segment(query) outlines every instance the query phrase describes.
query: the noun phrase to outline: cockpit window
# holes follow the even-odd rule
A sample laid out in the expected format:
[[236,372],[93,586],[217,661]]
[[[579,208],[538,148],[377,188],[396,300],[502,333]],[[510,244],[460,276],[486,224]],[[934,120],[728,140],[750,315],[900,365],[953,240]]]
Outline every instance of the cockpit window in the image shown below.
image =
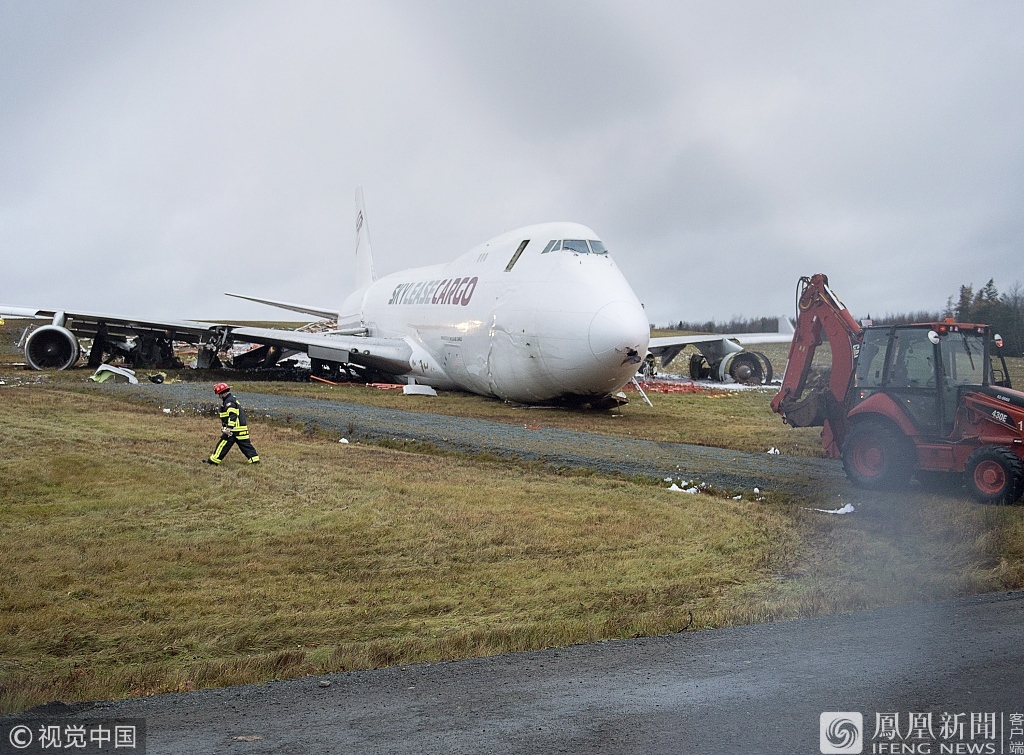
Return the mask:
[[573,240],[551,240],[544,249],[542,253],[547,253],[561,250],[570,251],[579,254],[607,254],[608,250],[602,242],[597,240],[584,240],[577,239]]

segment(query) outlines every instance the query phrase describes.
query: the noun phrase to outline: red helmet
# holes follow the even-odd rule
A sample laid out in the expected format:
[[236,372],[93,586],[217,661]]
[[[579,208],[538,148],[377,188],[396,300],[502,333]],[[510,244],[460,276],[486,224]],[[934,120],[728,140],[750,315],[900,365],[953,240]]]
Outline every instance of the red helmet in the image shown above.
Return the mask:
[[221,382],[214,385],[214,392],[219,395],[226,393],[230,391],[230,387],[227,383]]

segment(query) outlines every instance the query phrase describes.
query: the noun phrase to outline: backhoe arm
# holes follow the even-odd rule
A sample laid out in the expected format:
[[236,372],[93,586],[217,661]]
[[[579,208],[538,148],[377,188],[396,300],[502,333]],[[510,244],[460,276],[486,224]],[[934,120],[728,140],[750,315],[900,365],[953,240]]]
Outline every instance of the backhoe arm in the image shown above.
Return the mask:
[[[862,329],[847,309],[828,286],[828,278],[823,274],[816,274],[810,278],[802,277],[798,285],[797,321],[781,389],[771,403],[772,410],[781,415],[786,423],[794,427],[825,426],[821,437],[826,451],[831,457],[838,454],[846,429],[845,398],[851,382]],[[812,386],[807,396],[802,396],[807,387],[815,350],[821,345],[823,330],[831,347],[832,362],[827,386]]]

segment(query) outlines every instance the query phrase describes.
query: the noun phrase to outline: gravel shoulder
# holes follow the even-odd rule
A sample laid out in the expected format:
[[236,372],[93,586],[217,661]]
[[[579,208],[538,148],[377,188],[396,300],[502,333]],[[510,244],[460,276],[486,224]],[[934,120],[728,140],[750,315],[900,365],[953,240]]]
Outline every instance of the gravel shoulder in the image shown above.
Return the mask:
[[[533,429],[528,426],[435,414],[372,407],[361,404],[247,392],[239,395],[256,435],[261,418],[328,432],[352,440],[394,440],[428,444],[438,449],[470,453],[484,453],[503,458],[543,463],[555,469],[582,469],[640,477],[696,479],[722,489],[748,491],[756,487],[763,491],[781,491],[808,498],[817,498],[824,492],[849,491],[840,463],[833,460],[742,452],[689,444],[656,442],[550,428]],[[163,408],[191,411],[214,407],[207,384],[179,383],[164,385],[98,385],[98,391],[141,397]]]

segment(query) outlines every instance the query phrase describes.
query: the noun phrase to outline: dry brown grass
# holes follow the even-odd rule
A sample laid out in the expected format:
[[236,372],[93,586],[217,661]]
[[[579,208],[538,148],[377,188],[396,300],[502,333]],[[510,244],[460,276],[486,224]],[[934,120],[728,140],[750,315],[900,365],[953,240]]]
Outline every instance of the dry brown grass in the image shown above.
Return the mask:
[[215,421],[139,409],[105,398],[29,388],[0,389],[5,450],[0,467],[6,486],[0,509],[0,541],[10,545],[0,555],[0,708],[8,711],[51,699],[96,698],[255,680],[330,670],[561,645],[594,639],[676,631],[696,615],[720,611],[740,585],[755,590],[799,553],[798,536],[784,515],[763,506],[678,494],[624,481],[533,473],[514,468],[323,441],[283,428],[257,427],[254,439],[266,459],[259,468],[245,467],[239,454],[215,470],[198,464],[215,438]]

